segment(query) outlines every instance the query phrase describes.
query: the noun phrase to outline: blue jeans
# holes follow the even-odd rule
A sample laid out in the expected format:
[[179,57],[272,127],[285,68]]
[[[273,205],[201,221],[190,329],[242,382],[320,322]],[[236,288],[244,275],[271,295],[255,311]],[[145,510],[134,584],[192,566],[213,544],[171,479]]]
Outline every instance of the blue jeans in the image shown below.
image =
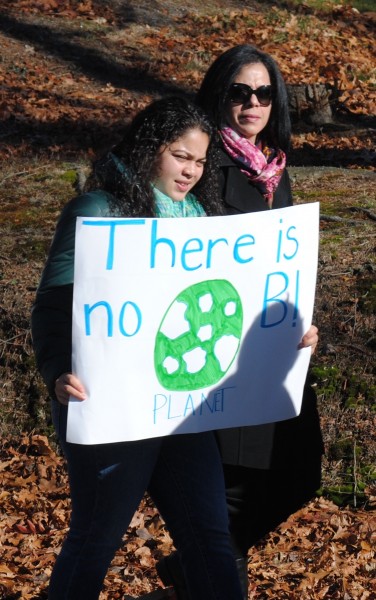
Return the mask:
[[242,595],[228,530],[228,519],[222,470],[218,448],[212,432],[170,436],[139,441],[86,446],[67,443],[65,439],[67,408],[53,400],[53,418],[68,464],[72,509],[70,528],[54,567],[49,588],[49,600],[97,600],[110,563],[146,490],[148,491],[165,521],[179,554],[192,600],[242,600]]

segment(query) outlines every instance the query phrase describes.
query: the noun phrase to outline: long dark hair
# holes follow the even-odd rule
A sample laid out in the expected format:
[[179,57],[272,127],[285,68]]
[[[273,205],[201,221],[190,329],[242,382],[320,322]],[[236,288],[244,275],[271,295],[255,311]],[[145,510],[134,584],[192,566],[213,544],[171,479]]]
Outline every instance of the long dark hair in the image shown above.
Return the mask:
[[217,128],[220,128],[225,120],[226,110],[226,98],[229,87],[233,83],[236,76],[242,68],[250,64],[261,63],[266,67],[270,77],[273,93],[272,107],[270,117],[266,126],[259,136],[266,144],[272,147],[281,149],[287,152],[290,146],[291,132],[291,125],[288,106],[288,97],[285,83],[275,60],[269,55],[248,44],[235,46],[221,54],[210,66],[202,82],[196,98],[197,102],[213,120]]
[[210,141],[203,175],[192,191],[198,198],[207,215],[224,214],[217,187],[215,152],[213,142],[214,128],[210,120],[201,108],[180,95],[156,100],[136,115],[126,128],[122,141],[94,164],[92,176],[88,180],[87,191],[98,187],[110,193],[114,198],[111,207],[115,215],[143,216],[147,217],[155,215],[152,186],[156,173],[156,163],[161,146],[173,143],[191,129],[198,129],[207,134]]

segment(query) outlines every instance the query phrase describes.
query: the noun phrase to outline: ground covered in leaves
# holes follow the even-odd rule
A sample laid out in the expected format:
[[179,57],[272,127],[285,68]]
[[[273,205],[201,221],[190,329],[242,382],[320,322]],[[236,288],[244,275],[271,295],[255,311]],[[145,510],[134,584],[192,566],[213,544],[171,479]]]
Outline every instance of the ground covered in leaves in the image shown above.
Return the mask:
[[205,71],[214,58],[228,48],[239,43],[252,43],[276,57],[288,85],[323,84],[331,88],[331,101],[337,124],[325,123],[318,132],[307,122],[296,132],[293,159],[301,164],[328,164],[337,166],[351,164],[369,166],[374,158],[374,140],[369,131],[375,104],[374,38],[375,12],[360,13],[349,6],[336,6],[326,12],[311,11],[308,4],[298,3],[295,11],[287,2],[279,4],[238,0],[210,0],[204,5],[196,0],[177,2],[166,0],[153,3],[115,0],[104,2],[100,0],[3,0],[0,9],[1,60],[0,133],[3,144],[2,155],[11,158],[32,149],[35,154],[46,150],[55,155],[97,149],[111,135],[118,134],[126,118],[157,94],[196,90]]
[[[318,498],[288,520],[249,552],[249,598],[372,600],[376,598],[375,510],[376,506],[375,377],[376,322],[375,247],[376,191],[375,170],[375,70],[374,35],[375,13],[359,13],[348,5],[324,11],[310,10],[310,2],[273,4],[231,0],[185,1],[136,2],[88,0],[2,0],[0,10],[0,157],[3,163],[0,178],[0,317],[0,407],[2,446],[0,453],[0,599],[44,599],[51,568],[68,526],[69,506],[65,466],[55,445],[45,388],[37,374],[30,342],[29,319],[30,309],[58,214],[65,202],[75,194],[93,156],[114,137],[120,136],[125,120],[155,96],[182,90],[194,92],[212,59],[234,43],[251,42],[276,56],[288,85],[321,83],[329,86],[333,119],[318,126],[303,115],[294,124],[294,143],[289,170],[296,202],[321,201],[320,250],[315,320],[320,329],[320,345],[309,372],[317,391],[326,451],[323,467],[323,484]],[[145,498],[106,579],[103,600],[148,593],[160,586],[154,570],[155,559],[169,551],[172,543],[153,505]]]
[[[314,501],[298,512],[249,552],[249,599],[311,599],[336,598],[345,600],[374,598],[375,568],[376,517],[371,511],[340,509],[330,501],[322,498]],[[2,555],[0,566],[0,593],[2,598],[46,599],[45,590],[53,564],[67,530],[69,507],[65,466],[63,461],[50,446],[47,437],[39,435],[29,435],[18,440],[18,445],[6,443],[1,452],[0,471],[2,477],[1,504],[1,529],[0,540]],[[152,591],[160,585],[155,575],[154,564],[157,559],[171,550],[171,541],[156,510],[146,497],[134,516],[123,548],[118,551],[108,574],[101,599],[133,598]]]

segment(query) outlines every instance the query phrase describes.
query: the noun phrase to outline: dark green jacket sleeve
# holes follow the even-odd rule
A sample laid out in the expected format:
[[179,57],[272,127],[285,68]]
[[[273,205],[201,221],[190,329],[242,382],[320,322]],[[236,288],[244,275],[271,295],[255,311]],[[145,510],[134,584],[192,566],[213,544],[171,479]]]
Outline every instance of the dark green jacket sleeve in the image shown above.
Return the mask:
[[72,336],[72,315],[75,236],[76,220],[78,216],[94,217],[99,216],[109,216],[109,204],[110,196],[104,192],[98,191],[80,196],[74,199],[65,206],[58,221],[55,233],[37,292],[31,315],[31,326],[33,345],[36,358],[37,366],[46,384],[50,395],[54,398],[54,388],[56,379],[64,372],[71,372]]
[[54,397],[54,388],[56,379],[64,372],[71,372],[72,334],[72,314],[73,284],[50,289],[44,292],[38,292],[32,310],[31,323],[33,346],[36,358],[37,367],[41,374],[51,396]]

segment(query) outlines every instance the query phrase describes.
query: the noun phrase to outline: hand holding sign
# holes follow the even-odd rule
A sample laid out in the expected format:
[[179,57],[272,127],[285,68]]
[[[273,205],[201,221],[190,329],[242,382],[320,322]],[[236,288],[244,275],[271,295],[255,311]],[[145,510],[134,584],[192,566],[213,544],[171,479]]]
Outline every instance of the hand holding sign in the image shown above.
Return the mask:
[[[77,229],[73,334],[73,368],[87,391],[88,401],[70,405],[69,428],[70,441],[82,443],[101,443],[259,423],[288,418],[299,413],[302,392],[310,354],[308,350],[297,351],[303,334],[310,326],[313,308],[318,244],[318,203],[267,212],[236,216],[195,219],[167,219],[117,220],[79,219]],[[264,402],[265,379],[271,370],[277,371],[278,356],[272,351],[278,341],[279,352],[293,351],[293,362],[286,376],[285,400],[278,399],[281,382],[272,380],[268,393],[270,398],[275,398],[275,408],[271,409],[269,400]],[[251,327],[256,345],[267,342],[272,352],[260,359],[252,344],[247,361],[238,360]],[[316,333],[311,331],[303,344],[314,344]],[[255,237],[252,231],[263,231],[263,236]]]

